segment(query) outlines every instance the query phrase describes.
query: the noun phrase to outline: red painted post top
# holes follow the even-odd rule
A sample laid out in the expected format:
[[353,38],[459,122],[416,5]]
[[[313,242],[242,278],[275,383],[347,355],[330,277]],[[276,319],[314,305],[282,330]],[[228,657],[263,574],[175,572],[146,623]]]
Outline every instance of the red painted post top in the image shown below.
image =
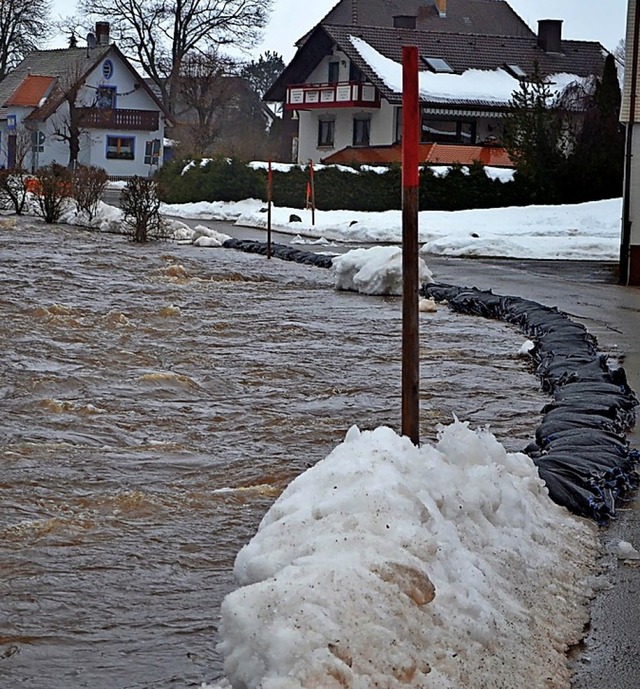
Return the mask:
[[420,119],[418,73],[418,48],[414,46],[403,46],[402,50],[403,62],[403,120],[402,133],[403,187],[419,187],[419,155]]

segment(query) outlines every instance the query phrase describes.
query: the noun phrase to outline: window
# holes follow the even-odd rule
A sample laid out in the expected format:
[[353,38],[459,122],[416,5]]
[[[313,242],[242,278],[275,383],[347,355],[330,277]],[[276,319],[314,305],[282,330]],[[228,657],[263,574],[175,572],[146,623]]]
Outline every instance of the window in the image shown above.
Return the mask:
[[135,154],[135,137],[107,136],[106,158],[109,159],[134,160]]
[[432,119],[423,115],[422,120],[421,142],[430,142],[471,145],[476,143],[476,123],[453,120],[444,120]]
[[416,29],[416,17],[414,16],[400,15],[402,16],[393,16],[393,24],[394,28]]
[[364,117],[354,117],[353,122],[353,146],[370,146],[370,117]]
[[437,73],[453,73],[454,71],[452,67],[442,58],[430,57],[421,57],[423,62],[432,72]]
[[506,64],[505,66],[508,72],[513,76],[518,79],[523,79],[527,77],[526,73],[521,67],[516,64]]
[[339,78],[340,64],[338,61],[333,61],[328,63],[328,84],[335,84],[339,82]]
[[157,165],[159,161],[159,157],[161,148],[160,143],[161,145],[160,139],[153,139],[145,142],[145,152],[144,163],[150,165]]
[[113,75],[114,71],[114,67],[113,63],[109,58],[103,62],[102,67],[102,73],[105,80],[110,80]]
[[395,142],[397,143],[402,141],[403,112],[401,107],[395,108]]
[[102,108],[111,109],[115,108],[116,102],[116,86],[100,86],[97,88],[96,99],[96,108]]
[[349,71],[349,81],[357,83],[362,83],[365,81],[365,77],[362,71],[355,65],[353,61],[351,61]]
[[43,132],[39,131],[32,131],[31,136],[32,152],[37,153],[44,152],[44,148],[45,136]]
[[319,119],[318,136],[318,147],[333,147],[334,143],[335,129],[335,119]]

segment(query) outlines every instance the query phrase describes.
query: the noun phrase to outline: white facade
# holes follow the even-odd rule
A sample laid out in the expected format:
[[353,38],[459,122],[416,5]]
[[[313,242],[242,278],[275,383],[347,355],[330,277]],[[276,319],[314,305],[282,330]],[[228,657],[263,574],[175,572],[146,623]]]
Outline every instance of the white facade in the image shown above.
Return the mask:
[[[162,145],[165,135],[165,116],[139,76],[128,67],[115,50],[110,50],[85,79],[75,102],[76,108],[90,108],[96,110],[97,119],[81,127],[79,164],[97,166],[105,169],[109,175],[115,177],[146,176],[152,174],[162,162]],[[23,164],[31,170],[55,162],[66,166],[69,162],[69,144],[55,133],[65,129],[70,107],[64,101],[53,114],[43,121],[39,119],[23,121],[35,108],[6,106],[6,119],[0,120],[0,167],[9,167],[9,139],[11,135],[22,141],[28,139],[31,143]],[[156,158],[145,160],[148,142],[155,142]],[[126,114],[130,119],[123,118],[122,110],[135,111]],[[146,129],[141,129],[139,124],[149,122]],[[156,120],[158,129],[152,128]],[[127,127],[127,121],[135,125]]]
[[[383,98],[375,103],[375,107],[366,107],[366,103],[360,103],[359,107],[340,107],[338,94],[326,108],[318,107],[317,103],[323,103],[322,89],[319,89],[312,107],[304,110],[304,104],[297,110],[298,126],[298,137],[293,155],[294,161],[303,164],[311,161],[318,162],[347,147],[387,146],[400,142],[401,106],[390,103]],[[499,139],[501,132],[501,113],[469,111],[455,107],[427,109],[425,116],[435,121],[434,128],[438,130],[438,123],[446,122],[448,127],[455,127],[459,123],[473,131],[471,143],[481,144]],[[300,98],[301,103],[310,102],[309,91],[313,85],[327,85],[332,83],[349,84],[351,75],[349,58],[342,52],[334,48],[333,53],[322,60],[306,79],[307,96],[303,95],[303,89],[292,89],[292,95]],[[369,121],[368,142],[364,143],[357,140],[355,120]],[[330,127],[332,136],[323,140],[322,123],[327,123],[324,127]]]

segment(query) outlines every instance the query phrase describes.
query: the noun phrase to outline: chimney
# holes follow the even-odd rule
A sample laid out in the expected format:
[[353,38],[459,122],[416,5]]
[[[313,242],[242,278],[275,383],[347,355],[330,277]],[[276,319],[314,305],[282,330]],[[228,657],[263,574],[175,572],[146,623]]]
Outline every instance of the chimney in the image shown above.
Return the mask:
[[96,29],[95,33],[96,37],[96,41],[98,45],[109,45],[110,37],[110,26],[109,22],[103,22],[96,22]]
[[548,53],[561,53],[562,27],[563,20],[550,19],[538,20],[538,46]]
[[446,17],[447,13],[447,0],[435,0],[436,9],[438,10],[439,16],[443,18]]

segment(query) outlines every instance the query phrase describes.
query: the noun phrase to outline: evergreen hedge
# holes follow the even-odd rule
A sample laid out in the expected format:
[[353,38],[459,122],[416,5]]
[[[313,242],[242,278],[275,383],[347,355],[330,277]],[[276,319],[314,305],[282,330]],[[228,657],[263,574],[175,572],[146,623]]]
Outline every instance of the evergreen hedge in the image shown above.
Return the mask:
[[[265,169],[254,169],[235,159],[220,158],[204,162],[196,161],[184,172],[190,160],[173,161],[164,165],[157,174],[160,198],[167,203],[179,203],[203,201],[238,201],[249,198],[267,201],[267,173]],[[445,176],[436,176],[430,168],[424,168],[420,174],[419,206],[421,210],[457,210],[530,204],[530,198],[524,185],[517,181],[505,182],[489,178],[481,164],[477,163],[464,170],[459,166],[453,166]],[[337,166],[320,167],[314,171],[316,209],[323,210],[383,211],[400,209],[402,197],[402,178],[400,165],[391,165],[386,172],[378,173],[368,168]],[[276,206],[300,209],[305,207],[310,172],[306,166],[293,166],[286,172],[273,170],[273,201]]]

